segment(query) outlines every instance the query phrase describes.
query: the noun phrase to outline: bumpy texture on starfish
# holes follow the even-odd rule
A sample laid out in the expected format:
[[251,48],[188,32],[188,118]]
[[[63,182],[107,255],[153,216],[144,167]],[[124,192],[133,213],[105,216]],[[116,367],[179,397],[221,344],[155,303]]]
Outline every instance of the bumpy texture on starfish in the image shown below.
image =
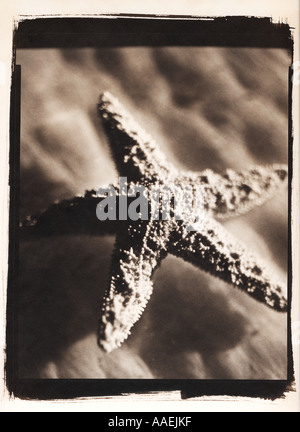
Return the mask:
[[[239,215],[264,202],[287,180],[288,174],[287,165],[275,165],[267,167],[254,167],[239,173],[229,170],[222,175],[206,170],[200,173],[188,172],[180,172],[168,162],[153,140],[145,133],[124,108],[110,93],[104,93],[101,98],[99,109],[119,174],[127,178],[129,184],[141,185],[148,188],[155,187],[159,189],[164,185],[176,185],[183,190],[188,187],[201,197],[201,205],[196,220],[189,220],[188,214],[184,220],[178,220],[171,211],[169,220],[157,220],[150,215],[149,220],[128,221],[122,225],[116,224],[117,230],[115,247],[112,259],[110,283],[103,302],[103,309],[98,331],[98,343],[105,351],[109,352],[118,347],[129,335],[132,327],[140,317],[151,295],[153,286],[150,278],[165,256],[170,253],[179,257],[239,288],[257,300],[278,311],[286,312],[287,308],[287,301],[284,295],[284,285],[273,279],[262,260],[256,257],[230,235],[215,219]],[[193,230],[187,229],[191,223]]]

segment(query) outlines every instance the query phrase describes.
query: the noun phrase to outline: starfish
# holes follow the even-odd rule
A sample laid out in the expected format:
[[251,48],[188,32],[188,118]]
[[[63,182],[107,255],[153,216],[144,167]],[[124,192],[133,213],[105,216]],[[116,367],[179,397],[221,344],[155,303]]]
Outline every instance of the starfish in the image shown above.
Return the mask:
[[[217,220],[242,214],[263,203],[287,180],[288,170],[286,165],[275,165],[264,167],[254,166],[242,172],[228,170],[221,175],[208,169],[198,173],[192,172],[181,172],[166,160],[165,156],[151,137],[141,128],[127,110],[110,93],[105,92],[100,99],[99,110],[119,174],[126,177],[129,185],[143,186],[149,189],[162,189],[164,185],[173,185],[182,190],[189,188],[199,197],[201,204],[191,219],[181,206],[181,213],[186,219],[177,218],[172,207],[169,218],[165,220],[158,220],[151,214],[148,220],[128,221],[117,229],[116,241],[112,259],[110,282],[103,301],[102,315],[99,323],[98,336],[98,343],[107,353],[119,347],[130,334],[132,326],[137,322],[144,310],[153,290],[152,276],[168,253],[181,258],[239,288],[257,300],[278,311],[285,312],[287,308],[287,301],[284,294],[284,285],[273,277],[263,260],[257,257],[229,233]],[[116,194],[121,197],[124,193],[115,185]]]
[[[240,215],[263,203],[287,182],[288,174],[287,165],[254,166],[239,173],[229,169],[220,175],[209,169],[200,172],[180,171],[168,161],[155,142],[139,125],[128,111],[107,91],[101,96],[98,108],[110,145],[113,158],[120,176],[126,179],[125,189],[117,185],[111,185],[103,190],[114,189],[116,198],[127,199],[131,190],[163,191],[166,186],[170,193],[168,214],[163,218],[162,199],[155,201],[158,206],[152,207],[152,196],[142,193],[144,200],[149,201],[150,213],[147,218],[138,217],[133,220],[123,217],[119,220],[97,220],[94,210],[107,195],[101,190],[86,191],[85,196],[80,196],[54,204],[40,216],[27,218],[21,225],[23,235],[34,232],[44,235],[74,233],[87,233],[92,235],[115,234],[116,238],[111,264],[110,279],[102,304],[102,311],[98,329],[98,345],[108,353],[119,347],[129,336],[132,328],[141,316],[153,291],[152,276],[168,253],[172,254],[240,289],[258,301],[279,312],[287,312],[287,300],[285,296],[285,284],[274,277],[264,260],[256,256],[226,230],[217,220]],[[177,194],[185,197],[186,190],[190,192],[187,200],[179,200],[179,205],[175,206]]]

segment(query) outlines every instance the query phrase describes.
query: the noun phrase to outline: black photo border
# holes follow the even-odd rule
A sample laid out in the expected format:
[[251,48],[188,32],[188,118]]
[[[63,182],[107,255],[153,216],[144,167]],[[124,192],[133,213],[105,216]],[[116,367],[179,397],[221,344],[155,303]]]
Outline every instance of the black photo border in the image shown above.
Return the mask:
[[293,391],[294,371],[291,337],[292,256],[291,251],[291,192],[293,160],[292,87],[292,68],[288,70],[289,116],[289,165],[288,278],[288,297],[289,301],[288,322],[288,367],[286,380],[221,380],[99,379],[61,379],[57,380],[39,379],[19,379],[17,365],[18,340],[17,322],[18,310],[18,269],[19,223],[20,144],[21,68],[16,62],[16,49],[45,48],[135,46],[222,46],[274,48],[283,48],[288,50],[293,61],[293,41],[291,29],[287,23],[273,23],[271,18],[261,18],[240,16],[212,17],[140,15],[112,15],[69,17],[45,16],[34,17],[24,16],[19,18],[13,36],[12,80],[11,93],[10,118],[10,174],[9,259],[7,299],[6,346],[6,385],[10,395],[24,399],[51,400],[97,397],[106,397],[123,394],[174,391],[180,391],[183,399],[205,396],[224,396],[275,399],[283,397],[286,392]]

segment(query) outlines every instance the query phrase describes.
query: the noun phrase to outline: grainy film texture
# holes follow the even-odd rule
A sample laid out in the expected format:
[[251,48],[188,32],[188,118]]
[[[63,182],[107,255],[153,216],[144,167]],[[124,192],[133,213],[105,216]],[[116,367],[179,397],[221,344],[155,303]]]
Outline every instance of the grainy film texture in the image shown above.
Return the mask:
[[[288,70],[291,60],[287,51],[282,49],[195,47],[124,47],[120,48],[21,49],[17,51],[17,63],[22,67],[20,219],[41,213],[54,203],[118,181],[119,177],[97,107],[101,93],[108,91],[118,98],[144,130],[151,135],[170,163],[180,170],[201,171],[208,169],[221,173],[228,169],[243,171],[255,165],[288,164]],[[230,285],[171,255],[165,258],[153,276],[153,293],[145,311],[122,346],[108,354],[98,347],[96,331],[102,297],[107,287],[115,238],[112,234],[93,236],[78,233],[34,239],[27,237],[20,244],[18,343],[19,376],[23,378],[92,378],[286,379],[287,363],[287,316],[270,309]],[[288,219],[288,189],[282,188],[264,204],[243,215],[221,222],[224,227],[254,252],[267,261],[272,273],[287,281]]]

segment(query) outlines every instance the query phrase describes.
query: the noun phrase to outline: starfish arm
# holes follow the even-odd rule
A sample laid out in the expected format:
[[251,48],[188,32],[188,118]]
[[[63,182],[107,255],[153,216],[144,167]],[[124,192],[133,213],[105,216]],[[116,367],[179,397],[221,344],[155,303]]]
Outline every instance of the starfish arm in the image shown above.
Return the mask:
[[[101,200],[101,196],[94,190],[86,191],[84,195],[78,195],[71,199],[65,200],[52,204],[48,209],[37,215],[25,217],[20,223],[20,233],[21,239],[31,238],[35,239],[52,235],[64,235],[68,234],[77,235],[88,235],[99,236],[107,234],[116,234],[120,224],[118,220],[108,220],[99,221],[96,216],[96,210],[97,206]],[[110,185],[106,187],[113,187],[118,195],[118,185]]]
[[201,206],[215,217],[220,219],[228,217],[240,215],[263,203],[275,194],[277,190],[287,182],[288,174],[288,167],[285,165],[272,165],[270,166],[255,166],[247,170],[236,172],[232,170],[228,170],[222,175],[215,173],[210,170],[206,170],[199,174],[190,174],[190,181],[200,190],[201,198]]
[[177,171],[167,161],[164,154],[160,151],[154,140],[141,128],[131,115],[116,98],[108,92],[102,94],[98,108],[110,143],[110,147],[120,176],[125,176],[130,180],[137,180],[143,177],[151,181],[158,178],[168,178],[176,175]]
[[212,219],[204,219],[195,226],[195,232],[188,232],[184,224],[181,222],[177,224],[177,230],[173,234],[172,249],[170,252],[176,255],[206,271],[239,288],[257,300],[278,311],[286,312],[287,308],[287,301],[284,295],[284,286],[278,281],[274,280],[263,261],[250,252],[246,251],[245,247],[234,239],[219,223]]
[[152,282],[150,278],[164,256],[166,252],[167,242],[169,237],[167,224],[163,226],[156,221],[150,221],[146,223],[140,222],[127,226],[124,231],[120,231],[117,235],[115,248],[112,260],[112,268],[109,288],[106,293],[103,302],[102,315],[99,323],[98,336],[98,343],[105,351],[109,352],[120,346],[123,341],[129,336],[131,328],[138,320],[143,312],[152,293],[153,287]]

